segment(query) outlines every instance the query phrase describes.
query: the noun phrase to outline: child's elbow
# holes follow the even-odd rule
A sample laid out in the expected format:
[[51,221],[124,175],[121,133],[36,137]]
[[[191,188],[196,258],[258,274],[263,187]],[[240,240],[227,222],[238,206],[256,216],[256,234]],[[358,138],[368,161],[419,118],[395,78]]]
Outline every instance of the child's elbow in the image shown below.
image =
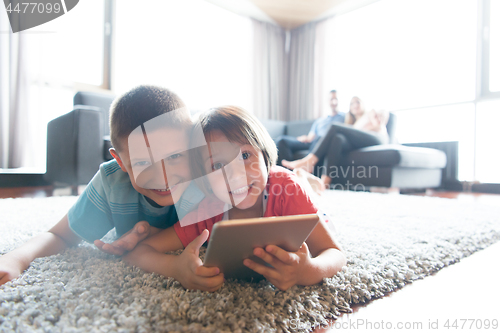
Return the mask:
[[347,264],[347,259],[345,255],[342,250],[338,249],[332,249],[332,255],[330,258],[329,273],[327,277],[332,277],[342,270],[342,268],[346,266]]
[[343,251],[339,250],[338,249],[337,258],[337,269],[335,273],[336,274],[340,271],[341,271],[343,267],[347,266],[347,259]]
[[347,266],[347,259],[345,255],[343,254],[345,253],[342,253],[341,266],[341,270],[342,268]]

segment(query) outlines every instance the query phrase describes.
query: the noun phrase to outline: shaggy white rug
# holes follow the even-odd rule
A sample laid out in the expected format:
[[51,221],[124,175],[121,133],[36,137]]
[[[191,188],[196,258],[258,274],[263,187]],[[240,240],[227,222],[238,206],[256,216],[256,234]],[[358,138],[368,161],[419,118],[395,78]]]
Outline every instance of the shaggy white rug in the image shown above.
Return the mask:
[[[0,287],[0,332],[20,331],[61,332],[232,332],[295,331],[292,322],[311,323],[311,328],[350,310],[348,304],[363,302],[383,295],[412,281],[426,276],[496,242],[500,237],[500,223],[497,207],[444,199],[333,191],[329,191],[320,200],[320,206],[333,215],[339,239],[348,257],[348,266],[334,278],[324,280],[322,284],[306,287],[294,287],[283,293],[264,281],[258,284],[227,282],[220,291],[213,293],[185,290],[176,281],[126,266],[120,259],[100,252],[92,246],[83,244],[62,254],[36,260],[21,277]],[[0,199],[0,253],[4,253],[57,222],[75,201],[76,197],[56,197],[40,199]]]

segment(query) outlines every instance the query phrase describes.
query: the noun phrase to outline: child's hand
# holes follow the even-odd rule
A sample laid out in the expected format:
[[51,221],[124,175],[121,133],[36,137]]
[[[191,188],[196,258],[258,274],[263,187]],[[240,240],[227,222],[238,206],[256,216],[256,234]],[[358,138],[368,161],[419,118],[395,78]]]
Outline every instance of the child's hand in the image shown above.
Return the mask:
[[8,258],[4,254],[0,259],[0,285],[2,285],[9,281],[16,279],[18,276],[22,274],[23,270],[19,264],[14,260],[12,258]]
[[308,269],[307,269],[311,262],[307,245],[304,242],[297,252],[288,252],[275,245],[268,245],[265,250],[262,248],[255,248],[253,254],[273,266],[274,268],[262,265],[255,262],[250,259],[245,259],[243,264],[258,273],[262,275],[280,290],[285,290],[297,284],[301,284],[302,275],[307,273]]
[[176,271],[178,272],[174,278],[180,282],[185,289],[195,289],[213,292],[219,289],[222,285],[224,281],[223,275],[217,267],[205,267],[199,256],[199,249],[208,238],[209,233],[206,229],[186,247],[182,254],[178,256],[177,267]]
[[95,240],[94,245],[104,252],[115,255],[120,256],[124,254],[125,252],[133,250],[138,243],[148,237],[154,227],[151,227],[147,221],[141,221],[136,223],[133,229],[132,229],[126,233],[117,240],[110,244],[102,242],[101,240]]

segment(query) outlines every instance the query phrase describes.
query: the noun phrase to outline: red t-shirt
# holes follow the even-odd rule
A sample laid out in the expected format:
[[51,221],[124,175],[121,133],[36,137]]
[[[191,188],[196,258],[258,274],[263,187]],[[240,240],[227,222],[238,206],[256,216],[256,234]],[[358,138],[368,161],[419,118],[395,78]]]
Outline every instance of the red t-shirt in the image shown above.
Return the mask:
[[[317,208],[305,191],[299,184],[295,174],[287,169],[277,166],[273,166],[270,171],[266,188],[268,195],[267,204],[264,217],[296,215],[317,213]],[[206,229],[210,230],[210,236],[214,224],[221,221],[223,217],[223,213],[216,214],[216,212],[222,212],[225,204],[216,198],[208,197],[201,201],[196,211],[192,211],[183,218],[184,227],[178,222],[173,226],[176,232],[184,247],[185,247]],[[204,216],[214,216],[200,222],[191,224],[190,221],[199,221]],[[209,213],[214,211],[214,215]]]

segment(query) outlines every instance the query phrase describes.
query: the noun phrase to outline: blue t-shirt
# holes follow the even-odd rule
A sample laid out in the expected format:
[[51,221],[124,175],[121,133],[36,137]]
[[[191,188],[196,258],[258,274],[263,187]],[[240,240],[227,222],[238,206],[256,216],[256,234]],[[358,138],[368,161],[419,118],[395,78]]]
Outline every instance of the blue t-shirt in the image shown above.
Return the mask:
[[345,113],[340,112],[335,115],[336,116],[329,115],[325,117],[322,117],[316,120],[313,124],[309,133],[309,134],[313,134],[317,137],[321,137],[327,134],[331,124],[335,122],[337,122],[344,123],[345,119]]
[[134,189],[127,173],[123,172],[117,162],[113,159],[100,165],[99,170],[68,213],[69,226],[73,232],[83,239],[91,243],[107,234],[114,227],[119,237],[131,229],[139,221],[146,220],[152,226],[159,228],[167,228],[175,224],[178,220],[197,207],[198,204],[205,196],[192,181],[176,205],[177,209],[173,206],[155,207],[141,194]]

